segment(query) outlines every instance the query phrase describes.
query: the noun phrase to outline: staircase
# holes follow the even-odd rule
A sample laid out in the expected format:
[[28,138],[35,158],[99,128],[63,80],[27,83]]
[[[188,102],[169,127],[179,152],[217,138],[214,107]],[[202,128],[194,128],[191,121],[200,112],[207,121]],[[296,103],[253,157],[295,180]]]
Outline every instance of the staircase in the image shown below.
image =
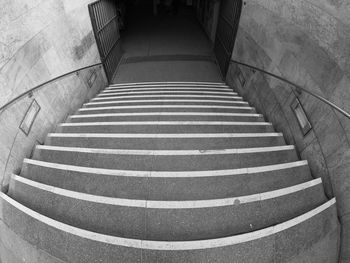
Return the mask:
[[2,216],[1,235],[6,235],[2,251],[4,263],[23,262],[79,262],[129,263],[144,262],[150,263],[161,262],[307,262],[328,263],[337,261],[338,237],[339,230],[335,200],[326,199],[320,177],[316,180],[311,176],[307,161],[299,160],[294,146],[286,145],[282,135],[235,92],[223,83],[141,83],[119,84],[108,87],[59,127],[56,133],[49,134],[45,145],[37,145],[33,159],[25,159],[21,175],[12,175],[8,194],[0,194]]

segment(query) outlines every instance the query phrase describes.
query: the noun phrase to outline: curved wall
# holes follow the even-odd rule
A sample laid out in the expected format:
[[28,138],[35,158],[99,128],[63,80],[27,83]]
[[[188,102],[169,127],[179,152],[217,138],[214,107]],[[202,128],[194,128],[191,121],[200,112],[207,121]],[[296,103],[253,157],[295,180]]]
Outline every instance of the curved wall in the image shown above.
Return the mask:
[[[88,4],[93,0],[0,0],[0,108],[12,99],[37,85],[73,70],[96,63],[100,61],[91,26],[88,9]],[[99,66],[65,78],[44,87],[30,97],[23,98],[4,110],[0,114],[0,180],[3,190],[6,190],[8,176],[13,172],[18,172],[22,164],[23,158],[30,156],[34,145],[43,143],[47,133],[55,129],[56,125],[81,106],[83,102],[94,96],[96,92],[107,85],[103,71]],[[41,108],[28,135],[24,134],[19,127],[30,105],[35,98]]]
[[[329,0],[246,0],[243,9],[233,59],[265,69],[303,86],[316,93],[322,95],[350,113],[350,3],[346,0],[333,1]],[[350,121],[323,103],[304,93],[293,92],[286,84],[243,67],[232,64],[229,70],[227,81],[236,87],[241,94],[247,99],[274,124],[277,130],[284,132],[288,144],[296,144],[302,158],[307,159],[315,177],[322,177],[328,197],[337,196],[338,213],[342,226],[342,255],[341,262],[350,262]],[[308,134],[304,136],[291,109],[291,103],[298,97],[313,127]]]

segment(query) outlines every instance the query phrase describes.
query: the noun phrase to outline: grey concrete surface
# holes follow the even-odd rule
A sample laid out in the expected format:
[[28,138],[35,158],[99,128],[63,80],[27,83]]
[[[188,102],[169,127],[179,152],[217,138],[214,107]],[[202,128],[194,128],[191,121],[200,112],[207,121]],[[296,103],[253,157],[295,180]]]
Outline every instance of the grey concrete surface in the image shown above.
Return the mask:
[[205,62],[195,61],[194,62],[188,61],[168,61],[166,62],[143,62],[128,64],[124,64],[120,65],[115,77],[114,83],[141,82],[154,81],[175,81],[179,79],[186,81],[223,81],[217,65],[211,62],[203,61]]

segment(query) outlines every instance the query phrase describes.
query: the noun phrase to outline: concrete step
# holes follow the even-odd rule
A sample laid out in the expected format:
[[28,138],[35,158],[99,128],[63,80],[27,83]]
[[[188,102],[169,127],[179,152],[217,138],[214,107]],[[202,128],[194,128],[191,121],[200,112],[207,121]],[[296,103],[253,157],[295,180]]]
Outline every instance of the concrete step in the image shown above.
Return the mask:
[[134,85],[134,86],[145,85],[160,85],[164,86],[169,85],[196,85],[200,86],[207,85],[222,86],[226,86],[228,85],[224,82],[203,82],[196,81],[198,82],[190,81],[165,81],[161,82],[145,82],[125,83],[114,83],[109,86],[114,87],[118,87]]
[[129,83],[113,84],[106,88],[107,89],[117,89],[134,88],[138,88],[147,87],[151,88],[152,87],[163,87],[161,88],[172,87],[176,88],[183,87],[193,87],[200,88],[211,87],[219,89],[221,88],[226,89],[227,89],[231,88],[224,83],[217,83],[211,82],[213,83],[207,82],[143,82],[141,83]]
[[134,199],[168,200],[170,201],[185,200],[215,199],[255,194],[261,192],[265,192],[300,184],[312,179],[307,161],[300,161],[276,165],[237,169],[225,170],[190,171],[174,172],[140,171],[126,170],[100,169],[83,166],[69,165],[39,161],[37,160],[25,159],[21,172],[21,176],[41,183],[79,192],[96,195],[119,198]]
[[181,92],[185,91],[198,92],[221,92],[222,94],[227,93],[236,93],[231,88],[225,87],[206,86],[202,87],[194,86],[187,85],[188,86],[144,86],[136,87],[132,86],[121,88],[115,87],[105,88],[107,89],[101,91],[101,93],[116,93],[120,94],[128,92]]
[[134,121],[236,121],[240,122],[245,121],[250,122],[255,121],[259,122],[263,122],[265,120],[261,114],[251,113],[224,113],[202,112],[138,112],[136,113],[111,113],[97,114],[75,115],[69,117],[67,122],[101,122]]
[[176,90],[168,89],[164,89],[166,90],[161,89],[149,90],[135,90],[127,91],[105,90],[98,94],[97,97],[99,98],[106,97],[117,96],[121,98],[126,97],[132,96],[151,95],[149,96],[156,95],[176,95],[174,94],[183,95],[203,95],[230,96],[237,96],[239,95],[235,92],[231,91],[219,90],[195,90],[197,89],[192,90],[188,88],[185,88]]
[[88,148],[129,149],[182,150],[198,149],[205,150],[211,149],[234,148],[261,147],[286,145],[282,133],[198,133],[162,134],[158,133],[150,134],[125,133],[121,134],[93,133],[52,133],[47,136],[45,144],[55,146],[79,147]]
[[77,114],[99,114],[108,113],[106,114],[117,113],[150,112],[203,112],[226,113],[254,113],[256,112],[255,108],[247,106],[226,106],[204,105],[205,104],[197,105],[182,105],[165,104],[161,105],[147,105],[139,106],[141,105],[125,106],[102,106],[94,107],[82,108],[77,111]]
[[284,163],[297,161],[298,159],[294,146],[284,146],[253,148],[231,149],[208,150],[204,151],[198,150],[136,150],[114,149],[102,149],[90,148],[70,147],[48,146],[40,145],[35,148],[34,159],[50,162],[98,168],[129,170],[177,171],[195,171],[244,168]]
[[158,99],[138,100],[132,99],[134,100],[120,100],[106,101],[90,102],[83,104],[83,108],[91,108],[105,106],[144,106],[149,105],[147,106],[160,105],[179,105],[183,106],[190,105],[188,106],[195,105],[200,105],[225,106],[249,106],[247,102],[243,101],[236,100],[232,100],[206,99],[190,99],[192,98],[184,99],[173,99]]
[[243,97],[229,95],[203,94],[197,95],[199,94],[156,94],[146,95],[142,94],[140,95],[135,95],[115,96],[117,95],[111,96],[99,96],[94,98],[89,101],[92,102],[115,101],[120,101],[122,102],[128,100],[138,100],[142,101],[147,100],[214,100],[222,101],[220,100],[229,101],[243,101]]
[[274,132],[272,124],[265,122],[236,122],[226,121],[228,122],[220,121],[130,121],[126,122],[120,121],[118,122],[90,122],[68,123],[60,124],[57,129],[57,132],[70,133],[245,133],[249,132],[256,133],[268,132],[269,133]]
[[[64,262],[72,262],[129,263],[179,262],[183,263],[212,262],[231,263],[233,258],[238,262],[302,262],[306,257],[309,262],[337,262],[339,226],[337,220],[337,214],[334,199],[304,214],[277,225],[249,233],[221,238],[184,242],[156,241],[129,239],[100,234],[80,229],[54,220],[40,214],[22,205],[4,194],[0,192],[0,201],[4,225],[26,241],[35,246],[37,251],[43,251]],[[13,253],[26,262],[30,253],[21,247],[11,247]]]
[[160,201],[110,198],[66,190],[35,182],[13,174],[8,195],[16,201],[37,212],[58,221],[87,230],[103,234],[127,238],[163,241],[184,241],[217,238],[254,231],[284,222],[309,211],[326,202],[321,179],[317,179],[299,185],[260,194],[222,199],[178,201]]

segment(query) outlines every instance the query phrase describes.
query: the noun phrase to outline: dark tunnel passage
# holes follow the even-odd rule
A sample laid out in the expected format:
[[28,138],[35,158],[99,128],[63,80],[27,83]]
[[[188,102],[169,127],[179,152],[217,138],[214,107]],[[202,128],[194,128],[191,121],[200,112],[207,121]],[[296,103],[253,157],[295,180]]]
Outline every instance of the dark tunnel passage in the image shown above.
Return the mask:
[[[221,9],[227,8],[227,4],[232,5],[240,1],[212,1],[154,0],[145,1],[136,0],[132,1],[117,1],[118,32],[109,31],[109,34],[119,34],[120,52],[110,52],[109,56],[113,57],[112,61],[120,60],[118,64],[114,66],[109,78],[111,83],[162,81],[173,81],[179,79],[186,81],[200,81],[219,82],[224,78],[232,52],[234,40],[234,34],[229,31],[237,30],[238,21],[234,19],[234,12],[227,14]],[[223,15],[230,17],[229,19],[220,20]],[[227,21],[231,21],[233,27],[228,27]],[[223,35],[219,37],[217,32]],[[104,37],[108,39],[108,34]]]

